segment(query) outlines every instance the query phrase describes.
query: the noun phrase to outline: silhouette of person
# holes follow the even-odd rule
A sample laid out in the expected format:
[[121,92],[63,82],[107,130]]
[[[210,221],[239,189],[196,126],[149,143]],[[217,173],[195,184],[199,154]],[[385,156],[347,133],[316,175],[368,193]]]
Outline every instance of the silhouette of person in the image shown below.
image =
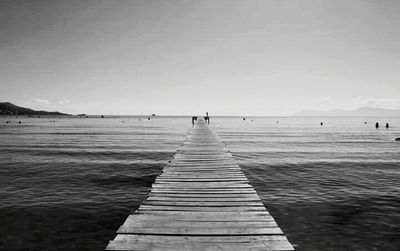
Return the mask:
[[204,118],[206,123],[210,124],[210,120],[209,117],[208,112],[206,112],[206,116]]

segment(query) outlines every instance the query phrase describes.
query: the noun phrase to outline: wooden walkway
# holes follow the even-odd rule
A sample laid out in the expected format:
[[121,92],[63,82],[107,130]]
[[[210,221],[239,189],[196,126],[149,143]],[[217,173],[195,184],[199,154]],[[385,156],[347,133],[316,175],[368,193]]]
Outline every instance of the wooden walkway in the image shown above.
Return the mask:
[[163,169],[163,173],[157,178],[148,197],[134,214],[128,216],[124,224],[119,228],[116,238],[109,243],[106,250],[282,250],[294,250],[281,230],[266,209],[255,191],[225,145],[217,137],[202,120],[197,122],[184,144],[179,148],[172,161]]

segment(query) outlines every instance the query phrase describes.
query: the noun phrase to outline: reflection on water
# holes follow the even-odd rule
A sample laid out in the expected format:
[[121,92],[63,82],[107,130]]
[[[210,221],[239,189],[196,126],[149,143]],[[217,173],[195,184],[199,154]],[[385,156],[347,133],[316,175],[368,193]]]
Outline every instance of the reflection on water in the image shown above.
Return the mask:
[[[4,123],[10,118],[0,118],[0,250],[102,250],[128,215],[134,211],[146,197],[152,183],[191,129],[191,117],[156,117],[149,120],[136,117],[117,118],[110,119],[82,118],[57,118],[55,124],[48,118],[20,118],[22,125]],[[228,146],[268,208],[297,250],[400,250],[400,143],[392,140],[400,135],[400,118],[341,118],[255,117],[244,121],[240,118],[211,118],[211,126]],[[388,122],[393,126],[388,130],[374,128],[374,121]]]

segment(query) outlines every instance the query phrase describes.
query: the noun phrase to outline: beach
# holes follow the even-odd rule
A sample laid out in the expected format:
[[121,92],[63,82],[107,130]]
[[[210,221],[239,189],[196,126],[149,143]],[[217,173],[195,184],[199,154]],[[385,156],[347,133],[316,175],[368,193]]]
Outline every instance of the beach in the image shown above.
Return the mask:
[[[147,196],[151,185],[187,135],[192,126],[190,117],[170,117],[156,116],[148,120],[146,116],[109,117],[103,118],[34,118],[20,117],[0,118],[0,219],[0,250],[103,250],[127,216],[135,210]],[[400,135],[400,118],[342,117],[245,117],[211,117],[210,126],[227,145],[268,209],[297,250],[398,250],[400,246],[398,235],[400,231],[400,143],[393,140]],[[383,125],[387,122],[392,125],[389,129],[374,129],[376,120]]]

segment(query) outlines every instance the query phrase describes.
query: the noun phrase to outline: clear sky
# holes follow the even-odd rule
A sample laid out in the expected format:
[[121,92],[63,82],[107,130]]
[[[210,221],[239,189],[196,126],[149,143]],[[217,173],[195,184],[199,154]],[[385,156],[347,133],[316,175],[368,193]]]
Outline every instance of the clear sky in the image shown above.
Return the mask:
[[390,0],[324,0],[224,1],[188,1],[166,0],[155,1],[29,0],[0,0],[0,101],[7,101],[36,109],[57,110],[70,113],[105,114],[203,114],[206,110],[212,115],[289,115],[303,109],[321,110],[338,108],[351,109],[366,105],[400,109],[400,1]]

